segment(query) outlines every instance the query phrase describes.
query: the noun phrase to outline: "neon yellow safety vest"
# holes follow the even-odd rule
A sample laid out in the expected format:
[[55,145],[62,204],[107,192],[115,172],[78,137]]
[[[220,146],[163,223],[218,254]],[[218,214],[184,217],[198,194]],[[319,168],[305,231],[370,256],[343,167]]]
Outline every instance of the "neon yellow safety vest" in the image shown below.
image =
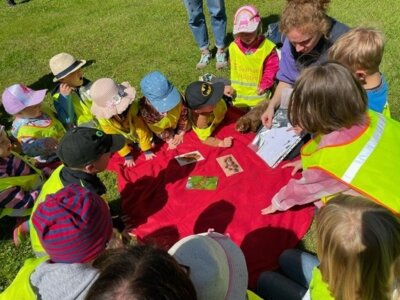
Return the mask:
[[247,108],[256,106],[260,102],[266,99],[267,95],[257,95],[257,89],[262,78],[264,62],[265,60],[270,54],[276,45],[267,39],[265,39],[254,53],[247,55],[241,51],[238,45],[234,42],[231,43],[229,47],[230,63],[230,77],[232,85],[236,92],[236,96],[233,102],[234,106]]
[[37,295],[33,290],[30,281],[30,276],[40,264],[49,259],[47,256],[37,258],[31,258],[26,260],[13,281],[9,287],[5,291],[0,294],[0,300],[8,300],[15,299],[22,300],[37,299]]
[[192,121],[192,128],[193,130],[199,138],[200,140],[204,141],[209,137],[213,134],[212,133],[218,125],[222,122],[227,111],[227,106],[224,100],[220,100],[216,105],[214,109],[212,114],[210,114],[210,125],[206,128],[198,128]]
[[316,300],[334,300],[329,290],[328,284],[323,281],[321,272],[320,271],[318,267],[315,267],[312,272],[312,278],[311,280],[309,290],[310,288],[310,293],[311,299]]
[[63,135],[65,134],[65,130],[61,122],[57,120],[54,113],[49,109],[43,106],[42,111],[50,117],[51,121],[49,125],[45,127],[41,127],[33,125],[23,125],[18,129],[17,138],[20,142],[24,138],[28,137],[32,137],[37,139],[46,138],[50,137],[55,139],[60,140]]
[[[84,127],[99,128],[99,125],[95,117],[91,112],[92,101],[85,87],[81,87],[80,92],[81,98],[76,94],[78,93],[72,92],[70,95],[72,103],[76,118],[76,125],[79,126]],[[60,94],[59,92],[53,94],[53,98],[55,102],[58,101]]]
[[[127,132],[123,130],[121,125],[114,122],[110,119],[106,119],[104,118],[98,119],[99,122],[102,127],[112,127],[116,134],[117,133],[122,135],[128,140],[137,143],[139,139],[138,135],[136,133],[136,128],[133,124],[133,118],[137,116],[138,111],[139,107],[138,101],[134,101],[131,105],[128,112],[127,116],[129,123],[129,132]],[[104,131],[106,131],[105,128]]]
[[256,294],[250,290],[247,290],[246,297],[247,300],[261,300],[263,299]]
[[[0,192],[9,188],[18,186],[22,188],[22,190],[26,191],[30,191],[39,187],[43,181],[42,172],[36,168],[20,155],[12,151],[11,154],[17,157],[23,161],[32,168],[36,173],[27,175],[20,176],[16,176],[0,178]],[[13,208],[4,208],[0,210],[0,219],[4,216],[13,216]],[[30,210],[27,210],[27,215],[30,215]]]
[[179,104],[169,111],[167,113],[161,120],[156,123],[146,123],[152,132],[153,132],[157,135],[160,135],[164,130],[169,129],[175,129],[177,126],[182,111],[183,105],[184,104],[180,103]]
[[46,255],[46,253],[42,246],[35,228],[32,222],[32,216],[40,203],[44,201],[47,195],[56,193],[64,187],[64,186],[60,178],[60,173],[64,165],[60,165],[56,170],[54,170],[49,179],[45,182],[32,210],[31,218],[30,218],[29,222],[30,234],[30,238],[33,250],[38,257]]
[[389,105],[388,101],[386,101],[386,103],[383,109],[383,112],[382,113],[385,117],[390,118],[391,118],[390,106]]
[[333,145],[321,148],[317,148],[321,139],[320,135],[308,142],[301,150],[301,155],[303,170],[311,168],[322,170],[337,179],[346,184],[351,188],[363,194],[398,215],[400,214],[400,183],[394,179],[399,177],[398,173],[400,168],[400,123],[373,111],[368,111],[369,125],[360,135],[353,140],[345,144]]

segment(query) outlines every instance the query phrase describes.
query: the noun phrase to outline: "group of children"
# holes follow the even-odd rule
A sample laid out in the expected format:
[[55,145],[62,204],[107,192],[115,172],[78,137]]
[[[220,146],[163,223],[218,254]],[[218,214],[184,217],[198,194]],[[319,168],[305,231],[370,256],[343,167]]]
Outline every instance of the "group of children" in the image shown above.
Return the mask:
[[[232,147],[233,137],[217,138],[212,134],[223,120],[228,109],[224,96],[231,98],[230,103],[245,111],[259,105],[272,94],[279,65],[277,49],[262,33],[261,19],[256,7],[245,5],[235,13],[233,32],[235,38],[229,47],[231,82],[212,79],[193,82],[181,94],[162,73],[155,71],[146,75],[140,82],[143,97],[137,101],[135,88],[127,82],[119,84],[107,77],[91,82],[84,77],[82,69],[87,61],[76,59],[68,53],[60,53],[50,59],[50,67],[57,85],[51,93],[55,112],[43,103],[47,90],[34,91],[21,84],[14,84],[3,91],[2,104],[7,112],[14,117],[11,134],[21,145],[22,152],[33,159],[34,163],[13,151],[5,128],[0,125],[0,216],[31,216],[28,222],[17,228],[15,236],[29,229],[33,250],[39,258],[28,260],[10,288],[4,293],[4,297],[39,294],[43,299],[101,299],[110,299],[134,280],[134,271],[123,265],[137,267],[141,258],[146,261],[139,273],[143,276],[162,276],[156,287],[139,288],[142,281],[138,274],[137,287],[155,299],[162,299],[162,288],[172,293],[179,281],[175,296],[168,299],[204,299],[222,299],[224,294],[229,299],[243,299],[256,296],[247,292],[246,266],[240,250],[225,236],[212,233],[190,237],[179,242],[170,251],[179,264],[158,250],[144,246],[112,251],[103,257],[106,244],[113,245],[118,236],[113,230],[109,209],[102,197],[107,189],[96,174],[106,169],[112,152],[118,152],[124,159],[124,167],[134,167],[136,154],[130,144],[137,142],[147,161],[157,156],[152,150],[156,138],[168,143],[168,149],[174,149],[184,142],[185,133],[191,129],[204,144],[215,147]],[[294,84],[289,103],[288,117],[295,130],[311,134],[312,138],[301,150],[301,160],[288,163],[285,167],[294,167],[293,174],[303,168],[302,179],[293,179],[274,196],[270,206],[262,210],[263,215],[286,210],[294,206],[322,200],[325,205],[319,214],[318,229],[318,257],[322,266],[314,272],[313,279],[324,283],[312,283],[310,292],[312,299],[320,299],[312,294],[323,285],[322,292],[338,299],[349,299],[356,294],[362,295],[360,299],[371,299],[330,272],[333,268],[338,275],[348,266],[334,266],[327,240],[342,243],[345,230],[334,236],[327,229],[335,223],[323,222],[323,218],[333,218],[331,213],[322,213],[336,205],[346,212],[353,209],[349,202],[361,203],[352,239],[362,245],[363,222],[371,222],[363,216],[370,212],[380,219],[388,214],[396,237],[400,234],[397,216],[400,211],[398,186],[389,178],[395,178],[399,165],[396,159],[400,140],[399,123],[391,119],[387,99],[387,84],[379,69],[384,47],[382,34],[374,28],[354,28],[345,33],[329,48],[328,57],[335,61],[306,68]],[[194,261],[194,252],[204,255],[216,255],[206,260],[217,263],[213,268],[224,274],[213,282],[207,281],[212,273],[201,261]],[[380,241],[373,251],[382,252],[393,244],[391,259],[382,258],[382,264],[393,266],[400,252],[389,239]],[[385,276],[385,296],[392,295],[392,278],[399,278],[398,268],[380,270]],[[273,98],[262,118],[264,126],[271,126],[271,113],[281,99]],[[260,291],[268,290],[273,284],[261,279],[259,286]],[[71,284],[71,289],[56,289],[60,282]],[[232,270],[228,260],[235,256],[236,271]],[[176,275],[175,284],[168,281],[170,274]],[[382,225],[377,236],[390,229]],[[368,277],[359,273],[357,284]],[[378,206],[358,196],[366,197],[382,206]],[[114,275],[119,272],[123,275],[122,281]],[[352,194],[343,201],[342,193]],[[189,275],[183,271],[186,266],[190,267]],[[135,296],[136,290],[125,291]],[[352,262],[358,269],[361,262]],[[227,260],[227,266],[217,266]],[[77,294],[64,295],[72,290]],[[365,295],[379,295],[369,291]]]

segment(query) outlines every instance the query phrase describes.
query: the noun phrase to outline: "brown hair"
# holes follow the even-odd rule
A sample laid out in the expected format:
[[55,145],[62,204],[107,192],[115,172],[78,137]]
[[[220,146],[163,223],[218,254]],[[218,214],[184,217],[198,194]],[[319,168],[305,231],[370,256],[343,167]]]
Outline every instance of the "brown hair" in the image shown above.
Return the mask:
[[367,109],[367,96],[365,91],[358,80],[349,69],[337,63],[331,62],[319,66],[309,67],[302,72],[295,84],[290,99],[288,110],[288,116],[289,120],[293,126],[299,126],[310,133],[326,134],[344,128],[364,123]]
[[342,35],[329,50],[328,54],[330,59],[337,61],[347,66],[353,70],[353,72],[360,70],[366,71],[368,75],[372,74],[379,71],[379,66],[383,57],[384,45],[384,40],[382,32],[373,28],[357,27]]
[[358,300],[391,299],[393,293],[398,291],[398,287],[395,279],[399,278],[400,234],[400,223],[398,218],[385,208],[365,198],[346,195],[339,195],[329,201],[327,205],[321,209],[316,218],[317,246],[317,253],[320,260],[320,270],[324,281],[328,284],[331,293],[335,300],[351,299]]
[[110,250],[106,252],[94,261],[93,266],[100,270],[100,275],[90,289],[85,299],[88,300],[111,300],[115,299],[134,300],[144,299],[151,300],[166,300],[170,299],[183,300],[196,300],[197,298],[195,290],[189,276],[173,257],[165,251],[149,245],[137,245],[124,248]]
[[331,22],[327,16],[326,11],[331,0],[287,0],[287,3],[283,11],[280,22],[280,31],[287,35],[290,30],[295,28],[303,32],[312,34],[318,32],[326,36],[329,31],[331,24]]

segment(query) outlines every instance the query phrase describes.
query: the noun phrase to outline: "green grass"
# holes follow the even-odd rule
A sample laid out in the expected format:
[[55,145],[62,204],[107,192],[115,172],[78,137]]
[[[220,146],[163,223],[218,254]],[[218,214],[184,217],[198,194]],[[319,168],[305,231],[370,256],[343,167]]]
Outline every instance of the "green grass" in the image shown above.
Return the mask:
[[[137,89],[142,76],[153,70],[160,70],[182,91],[192,81],[205,72],[211,72],[217,75],[228,76],[228,71],[215,71],[214,62],[203,71],[194,70],[199,56],[187,22],[187,16],[182,0],[167,1],[163,0],[110,0],[106,1],[88,0],[70,0],[66,1],[44,0],[33,0],[9,9],[3,1],[0,5],[0,41],[0,90],[14,83],[21,82],[38,89],[52,86],[52,78],[48,64],[50,57],[59,52],[69,52],[78,58],[90,61],[90,65],[85,70],[85,77],[94,80],[101,77],[110,77],[118,81],[130,81]],[[400,82],[397,74],[400,69],[400,52],[397,41],[400,34],[400,21],[398,14],[400,7],[398,0],[383,0],[378,2],[370,0],[333,0],[328,14],[351,26],[362,25],[376,26],[384,32],[386,37],[386,47],[382,68],[389,85],[389,100],[392,112],[396,119],[400,118],[399,110]],[[25,243],[18,249],[14,248],[11,241],[12,219],[0,219],[0,259],[2,266],[0,270],[0,291],[9,284],[26,257],[32,254],[29,245]],[[265,23],[279,15],[284,4],[284,0],[254,0],[250,2],[258,7]],[[118,206],[118,194],[113,174],[101,175],[109,189],[109,199],[114,200],[113,205]],[[245,2],[237,0],[226,0],[228,20],[228,36],[232,31],[232,18],[236,9]],[[302,241],[302,246],[311,251],[315,251],[315,242],[312,229]],[[0,122],[6,122],[7,118],[0,111]]]

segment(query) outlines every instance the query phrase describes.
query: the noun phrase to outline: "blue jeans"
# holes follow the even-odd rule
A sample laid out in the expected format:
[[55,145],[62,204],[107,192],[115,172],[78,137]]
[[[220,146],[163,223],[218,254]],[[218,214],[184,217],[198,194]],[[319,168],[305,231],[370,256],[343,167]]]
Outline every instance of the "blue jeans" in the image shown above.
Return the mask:
[[[189,20],[188,22],[191,29],[194,37],[199,48],[202,50],[208,49],[209,45],[209,41],[208,34],[205,17],[203,11],[203,0],[184,0],[184,3],[188,12]],[[224,0],[207,0],[208,10],[211,16],[211,25],[214,33],[215,43],[217,48],[225,48],[225,40],[227,19],[225,9],[225,5]]]
[[301,300],[308,289],[312,276],[312,272],[313,268],[319,265],[319,259],[315,256],[297,249],[289,249],[282,253],[279,259],[280,268],[283,273],[271,272],[263,272],[258,279],[257,284],[257,294],[261,296],[262,298],[270,300],[278,299],[297,300]]

